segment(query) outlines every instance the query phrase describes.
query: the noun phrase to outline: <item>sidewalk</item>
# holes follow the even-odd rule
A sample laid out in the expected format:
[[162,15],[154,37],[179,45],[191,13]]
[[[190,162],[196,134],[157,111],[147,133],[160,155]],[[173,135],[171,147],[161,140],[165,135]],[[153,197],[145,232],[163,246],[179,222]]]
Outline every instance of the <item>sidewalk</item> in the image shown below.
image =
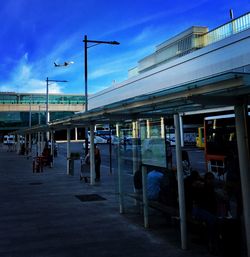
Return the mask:
[[[32,173],[32,160],[18,155],[14,152],[7,152],[6,149],[0,148],[0,223],[0,257],[81,257],[134,257],[169,257],[206,257],[210,256],[204,246],[198,246],[186,251],[181,250],[178,233],[171,234],[144,229],[142,225],[133,221],[129,216],[119,214],[118,198],[114,186],[114,175],[110,175],[107,170],[102,173],[102,183],[96,187],[79,181],[79,172],[72,176],[66,176],[66,161],[64,157],[59,155],[53,168],[45,168],[43,173]],[[96,194],[104,199],[97,201],[80,201],[75,195]]]

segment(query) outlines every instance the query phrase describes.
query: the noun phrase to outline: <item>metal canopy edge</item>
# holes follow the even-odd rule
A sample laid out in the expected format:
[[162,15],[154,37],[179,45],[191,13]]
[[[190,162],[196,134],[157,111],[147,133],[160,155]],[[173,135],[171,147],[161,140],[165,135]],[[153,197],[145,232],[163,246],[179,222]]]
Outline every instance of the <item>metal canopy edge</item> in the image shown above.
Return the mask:
[[86,112],[78,113],[72,116],[50,122],[48,126],[44,125],[20,130],[15,133],[33,133],[41,131],[54,130],[61,130],[66,128],[81,127],[85,127],[97,123],[109,123],[118,122],[124,120],[133,120],[141,118],[160,117],[165,117],[170,116],[176,113],[180,113],[203,110],[211,108],[230,106],[243,101],[249,101],[250,89],[249,83],[250,79],[250,73],[234,72],[228,72],[190,82],[146,95],[142,95],[134,97],[104,106],[89,110]]

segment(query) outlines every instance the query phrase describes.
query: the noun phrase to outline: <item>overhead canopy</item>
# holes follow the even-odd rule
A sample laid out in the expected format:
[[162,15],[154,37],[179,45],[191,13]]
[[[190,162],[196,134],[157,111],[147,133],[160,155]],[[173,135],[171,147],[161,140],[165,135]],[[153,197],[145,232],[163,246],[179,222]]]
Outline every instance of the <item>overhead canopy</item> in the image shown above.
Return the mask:
[[56,130],[73,127],[83,127],[92,124],[113,123],[126,120],[133,120],[141,118],[166,117],[171,116],[176,113],[183,113],[191,111],[196,111],[214,108],[220,108],[228,106],[232,106],[238,103],[249,103],[250,87],[250,73],[228,72],[219,75],[208,77],[185,84],[175,86],[171,88],[150,94],[142,95],[93,109],[86,112],[79,113],[67,118],[53,121],[49,123],[49,125],[38,126],[22,130],[22,133],[33,133],[37,131]]

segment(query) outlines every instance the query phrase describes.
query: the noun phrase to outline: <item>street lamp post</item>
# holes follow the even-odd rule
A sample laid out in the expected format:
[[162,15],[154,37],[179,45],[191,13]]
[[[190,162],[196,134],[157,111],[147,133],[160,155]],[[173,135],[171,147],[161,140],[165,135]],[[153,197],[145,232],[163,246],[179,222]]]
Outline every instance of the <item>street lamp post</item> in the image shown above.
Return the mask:
[[66,80],[58,80],[48,79],[48,76],[46,79],[46,125],[48,125],[49,121],[49,107],[48,109],[49,105],[49,82],[69,82]]
[[[105,41],[91,40],[87,39],[87,35],[85,35],[84,38],[83,43],[84,41],[84,63],[85,67],[84,72],[85,92],[85,111],[88,111],[88,62],[87,53],[87,49],[95,46],[101,44],[106,44],[119,45],[120,43],[116,41]],[[88,43],[92,43],[92,45],[88,46]]]
[[48,125],[49,119],[48,110],[49,108],[48,109],[49,101],[49,82],[69,82],[66,80],[54,80],[48,79],[48,76],[46,79],[46,125]]
[[[87,113],[88,109],[88,62],[87,49],[95,46],[100,44],[104,44],[119,45],[120,43],[116,41],[106,41],[90,40],[86,37],[88,36],[86,34],[84,37],[83,43],[84,41],[84,74],[85,92],[85,110]],[[88,130],[89,129],[85,128],[85,155],[87,155],[88,151]],[[92,45],[89,45],[88,47],[88,43],[92,43]]]

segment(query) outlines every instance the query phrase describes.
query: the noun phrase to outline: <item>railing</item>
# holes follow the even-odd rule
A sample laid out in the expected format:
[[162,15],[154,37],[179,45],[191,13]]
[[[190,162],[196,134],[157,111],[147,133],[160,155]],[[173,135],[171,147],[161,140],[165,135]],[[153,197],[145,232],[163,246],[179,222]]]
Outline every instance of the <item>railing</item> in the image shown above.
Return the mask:
[[248,13],[223,25],[195,39],[195,44],[197,48],[203,47],[223,39],[250,28],[250,13]]
[[[17,100],[13,100],[3,99],[5,100],[0,100],[0,104],[24,104],[26,105],[31,103],[32,104],[46,104],[46,101],[27,101]],[[62,101],[55,100],[51,100],[50,99],[49,104],[56,104],[71,105],[80,104],[80,105],[84,104],[84,100],[60,100]]]

